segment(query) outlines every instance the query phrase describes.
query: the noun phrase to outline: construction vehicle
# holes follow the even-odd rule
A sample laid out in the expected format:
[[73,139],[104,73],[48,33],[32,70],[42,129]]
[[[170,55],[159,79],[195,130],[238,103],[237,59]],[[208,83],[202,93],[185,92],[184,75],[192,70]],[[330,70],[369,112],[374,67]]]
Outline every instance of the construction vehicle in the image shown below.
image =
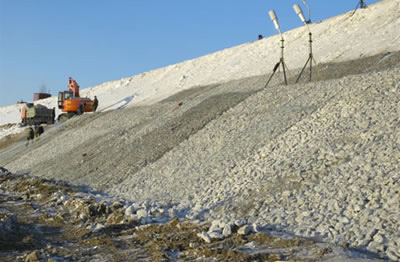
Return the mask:
[[21,120],[21,124],[22,126],[29,125],[37,126],[41,124],[52,124],[54,123],[55,115],[55,108],[51,109],[49,109],[45,106],[40,104],[35,105],[32,103],[25,103],[23,109],[22,108]]
[[58,120],[61,121],[66,120],[76,115],[84,114],[82,113],[87,112],[93,112],[93,102],[90,98],[86,97],[80,97],[79,92],[79,86],[75,80],[69,77],[68,84],[68,90],[66,91],[59,92],[58,97],[58,108],[62,110],[63,113],[58,116]]

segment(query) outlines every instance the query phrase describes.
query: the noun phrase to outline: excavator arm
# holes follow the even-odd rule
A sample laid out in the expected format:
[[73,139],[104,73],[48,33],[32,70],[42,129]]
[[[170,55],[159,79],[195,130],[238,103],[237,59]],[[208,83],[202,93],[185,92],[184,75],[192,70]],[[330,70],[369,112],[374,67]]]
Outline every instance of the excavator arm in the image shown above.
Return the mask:
[[70,77],[69,76],[68,85],[68,91],[72,91],[73,92],[73,96],[75,97],[79,97],[79,86],[75,80]]

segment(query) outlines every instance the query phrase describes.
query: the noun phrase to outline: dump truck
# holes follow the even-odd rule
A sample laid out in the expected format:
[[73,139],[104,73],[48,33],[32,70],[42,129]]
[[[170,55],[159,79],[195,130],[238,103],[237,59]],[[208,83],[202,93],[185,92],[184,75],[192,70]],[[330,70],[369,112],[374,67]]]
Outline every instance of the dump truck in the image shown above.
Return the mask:
[[43,105],[39,104],[35,105],[32,103],[25,103],[23,109],[22,108],[21,120],[21,124],[24,126],[28,125],[31,126],[38,126],[42,124],[54,124],[55,116],[55,108],[51,109],[50,109]]

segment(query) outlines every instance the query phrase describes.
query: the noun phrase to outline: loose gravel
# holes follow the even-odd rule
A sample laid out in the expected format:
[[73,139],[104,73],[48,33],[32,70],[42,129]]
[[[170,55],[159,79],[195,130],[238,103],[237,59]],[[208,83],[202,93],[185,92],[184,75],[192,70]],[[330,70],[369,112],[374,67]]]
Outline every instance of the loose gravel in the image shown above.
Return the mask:
[[382,55],[339,65],[325,65],[320,68],[322,76],[329,80],[285,86],[277,85],[281,76],[277,75],[268,87],[263,89],[267,76],[260,76],[210,86],[193,88],[152,106],[132,108],[106,113],[88,114],[59,125],[45,133],[40,139],[27,146],[21,144],[0,152],[0,165],[19,172],[30,172],[37,176],[61,179],[123,197],[131,201],[175,206],[177,216],[195,220],[220,221],[225,224],[241,221],[247,225],[257,224],[272,230],[281,231],[370,251],[394,261],[400,260],[400,121],[400,68],[396,59],[399,53]]

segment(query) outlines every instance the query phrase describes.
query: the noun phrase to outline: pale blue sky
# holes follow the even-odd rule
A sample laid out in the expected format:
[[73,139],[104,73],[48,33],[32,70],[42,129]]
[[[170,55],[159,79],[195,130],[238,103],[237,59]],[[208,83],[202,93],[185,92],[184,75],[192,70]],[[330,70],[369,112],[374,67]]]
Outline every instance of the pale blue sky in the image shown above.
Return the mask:
[[[21,100],[32,101],[34,93],[40,91],[43,86],[53,95],[67,88],[67,80],[70,75],[84,88],[119,79],[198,57],[213,52],[255,40],[260,33],[267,37],[277,33],[268,16],[268,10],[275,9],[283,32],[302,25],[291,6],[296,2],[307,12],[301,0],[172,0],[0,0],[0,106],[11,105]],[[311,19],[315,22],[352,10],[358,5],[359,0],[308,0],[311,11]],[[368,5],[379,1],[366,0]]]

